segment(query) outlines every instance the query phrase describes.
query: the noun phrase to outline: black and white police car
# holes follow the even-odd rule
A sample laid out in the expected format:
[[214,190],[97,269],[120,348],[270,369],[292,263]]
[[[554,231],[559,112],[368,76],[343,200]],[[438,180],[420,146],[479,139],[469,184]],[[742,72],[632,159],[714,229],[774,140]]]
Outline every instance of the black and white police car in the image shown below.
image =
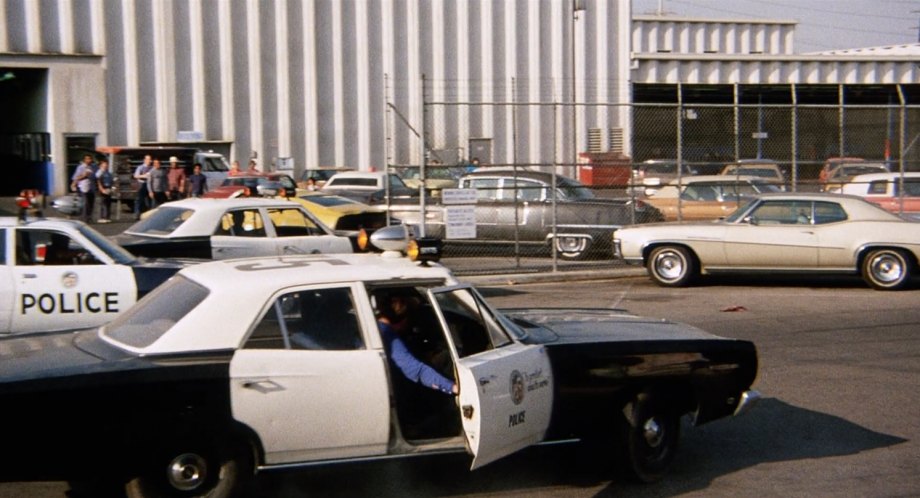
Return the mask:
[[3,249],[0,282],[0,335],[66,330],[97,326],[105,323],[132,306],[138,299],[173,275],[184,266],[184,262],[140,260],[80,220],[0,217],[0,245]]
[[[460,284],[445,267],[429,262],[417,263],[388,251],[381,254],[322,254],[222,260],[189,267],[145,297],[134,307],[100,329],[0,341],[0,404],[16,409],[0,410],[0,474],[9,479],[37,477],[124,483],[129,496],[225,496],[241,488],[254,471],[450,451],[471,453],[473,469],[538,442],[580,438],[602,442],[610,464],[645,482],[661,478],[675,454],[681,415],[690,414],[697,425],[746,410],[758,396],[749,389],[757,374],[757,353],[752,342],[717,337],[690,326],[603,309],[495,310],[470,286]],[[456,397],[409,383],[388,359],[375,314],[375,305],[395,293],[414,297],[416,326],[402,338],[413,352],[460,387]],[[379,244],[404,244],[405,226],[382,228],[371,237]],[[410,253],[436,260],[437,247],[424,245]]]

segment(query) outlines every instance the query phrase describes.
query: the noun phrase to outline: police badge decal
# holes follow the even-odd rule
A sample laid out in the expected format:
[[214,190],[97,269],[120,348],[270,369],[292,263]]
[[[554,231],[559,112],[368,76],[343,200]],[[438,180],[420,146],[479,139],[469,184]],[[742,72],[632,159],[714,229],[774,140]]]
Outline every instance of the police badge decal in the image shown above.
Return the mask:
[[510,381],[510,390],[511,398],[514,404],[518,405],[523,401],[525,394],[524,376],[519,371],[515,370],[511,372]]

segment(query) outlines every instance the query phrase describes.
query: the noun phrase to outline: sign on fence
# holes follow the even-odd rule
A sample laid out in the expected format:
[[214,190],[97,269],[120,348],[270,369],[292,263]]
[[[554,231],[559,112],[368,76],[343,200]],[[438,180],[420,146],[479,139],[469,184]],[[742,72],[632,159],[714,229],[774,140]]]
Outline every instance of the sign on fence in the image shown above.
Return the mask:
[[441,201],[444,206],[443,212],[445,228],[445,239],[471,239],[476,238],[476,229],[475,206],[477,195],[475,189],[443,189],[441,193]]

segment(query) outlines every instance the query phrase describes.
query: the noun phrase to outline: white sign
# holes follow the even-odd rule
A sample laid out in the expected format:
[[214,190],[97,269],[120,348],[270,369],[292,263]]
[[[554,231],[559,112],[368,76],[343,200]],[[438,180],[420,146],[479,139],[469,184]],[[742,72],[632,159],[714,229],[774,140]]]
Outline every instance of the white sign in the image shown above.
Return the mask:
[[459,206],[445,206],[443,212],[445,228],[445,239],[467,239],[476,238],[476,230],[475,207],[471,205],[461,205]]
[[177,142],[200,142],[204,140],[204,133],[201,131],[177,131]]
[[476,189],[442,189],[441,194],[441,198],[442,204],[447,205],[470,204],[475,204],[477,201]]
[[752,138],[757,139],[767,139],[768,137],[768,133],[766,132],[753,132],[752,134]]

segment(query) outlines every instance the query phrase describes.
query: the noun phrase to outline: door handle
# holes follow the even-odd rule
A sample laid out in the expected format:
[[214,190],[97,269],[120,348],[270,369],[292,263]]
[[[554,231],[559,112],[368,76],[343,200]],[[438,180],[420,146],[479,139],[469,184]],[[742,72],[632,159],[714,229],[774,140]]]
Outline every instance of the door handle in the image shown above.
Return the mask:
[[241,386],[245,389],[251,389],[264,394],[273,392],[282,391],[283,387],[277,383],[269,379],[258,379],[254,380],[247,380],[242,382]]
[[496,375],[491,375],[487,377],[481,377],[477,380],[480,386],[484,386],[490,383],[491,381],[496,379]]

